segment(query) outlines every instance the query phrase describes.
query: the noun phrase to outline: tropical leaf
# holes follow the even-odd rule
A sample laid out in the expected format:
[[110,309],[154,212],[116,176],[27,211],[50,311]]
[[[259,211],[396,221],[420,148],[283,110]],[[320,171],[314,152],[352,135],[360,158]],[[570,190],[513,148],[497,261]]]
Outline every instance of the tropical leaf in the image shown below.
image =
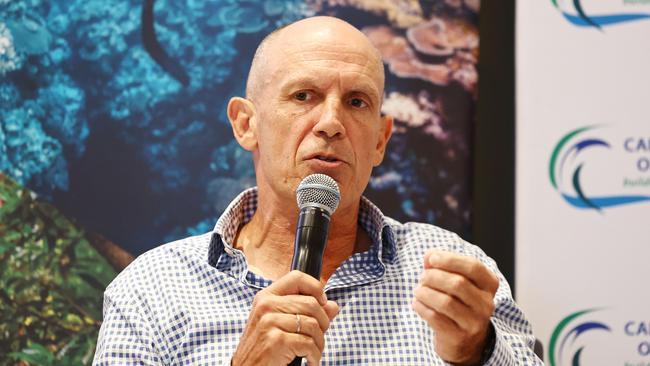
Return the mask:
[[7,366],[27,363],[31,365],[85,365],[91,362],[101,318],[103,290],[115,275],[114,271],[102,256],[85,239],[84,232],[64,217],[51,205],[38,202],[33,194],[0,174],[0,196],[3,202],[0,208],[0,307],[0,366]]
[[101,283],[91,274],[83,272],[77,272],[78,276],[80,277],[89,284],[93,287],[99,291],[103,292],[106,287],[106,285]]
[[0,239],[0,256],[9,251],[13,250],[15,247],[16,246],[12,243],[3,238],[4,239]]
[[17,360],[25,361],[33,365],[53,365],[54,361],[54,355],[48,349],[41,345],[37,343],[33,343],[30,347],[23,350],[19,352],[13,352],[9,355]]

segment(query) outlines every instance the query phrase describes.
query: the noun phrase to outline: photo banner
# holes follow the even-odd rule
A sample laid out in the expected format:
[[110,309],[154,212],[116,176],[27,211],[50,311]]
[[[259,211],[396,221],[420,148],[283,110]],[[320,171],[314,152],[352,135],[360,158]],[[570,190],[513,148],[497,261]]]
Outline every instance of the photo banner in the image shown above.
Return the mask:
[[650,366],[650,293],[647,289],[650,270],[650,2],[646,0],[517,1],[516,38],[516,291],[517,299],[531,320],[536,336],[544,344],[546,364],[553,366],[580,365]]
[[361,30],[379,50],[385,66],[386,83],[381,113],[394,116],[394,130],[382,164],[374,169],[364,195],[380,206],[383,213],[402,222],[415,221],[438,225],[471,240],[473,210],[472,189],[472,137],[478,92],[479,0],[449,1],[229,0],[225,1],[87,0],[0,0],[0,366],[23,364],[40,365],[83,365],[91,363],[102,318],[102,293],[110,281],[137,256],[164,243],[211,231],[225,208],[241,191],[256,184],[252,155],[237,144],[225,112],[230,97],[244,95],[249,66],[258,43],[274,29],[306,17],[322,15],[339,17]]

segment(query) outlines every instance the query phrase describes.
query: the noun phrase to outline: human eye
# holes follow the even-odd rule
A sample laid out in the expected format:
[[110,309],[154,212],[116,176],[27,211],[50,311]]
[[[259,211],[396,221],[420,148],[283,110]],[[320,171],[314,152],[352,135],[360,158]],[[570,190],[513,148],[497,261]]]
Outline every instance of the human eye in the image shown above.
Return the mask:
[[295,93],[294,93],[293,97],[294,99],[302,102],[311,100],[312,96],[313,97],[311,93],[308,91],[302,90]]
[[348,103],[352,106],[356,108],[364,108],[368,107],[368,103],[362,99],[357,97],[354,97],[350,99]]

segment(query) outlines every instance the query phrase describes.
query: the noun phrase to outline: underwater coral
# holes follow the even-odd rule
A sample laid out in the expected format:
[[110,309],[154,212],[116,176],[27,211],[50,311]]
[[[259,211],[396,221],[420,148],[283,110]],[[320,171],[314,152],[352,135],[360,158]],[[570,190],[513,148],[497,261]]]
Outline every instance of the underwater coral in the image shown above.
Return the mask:
[[396,116],[395,132],[383,164],[375,170],[366,193],[389,215],[403,221],[428,221],[467,235],[471,224],[469,140],[476,96],[476,81],[478,1],[250,0],[143,0],[5,0],[0,2],[0,170],[39,194],[92,231],[98,232],[136,255],[163,242],[210,229],[227,203],[242,189],[256,184],[251,159],[233,140],[224,110],[230,96],[243,94],[247,70],[257,43],[272,29],[315,13],[339,16],[364,30],[380,49],[387,66],[387,88],[383,112]]

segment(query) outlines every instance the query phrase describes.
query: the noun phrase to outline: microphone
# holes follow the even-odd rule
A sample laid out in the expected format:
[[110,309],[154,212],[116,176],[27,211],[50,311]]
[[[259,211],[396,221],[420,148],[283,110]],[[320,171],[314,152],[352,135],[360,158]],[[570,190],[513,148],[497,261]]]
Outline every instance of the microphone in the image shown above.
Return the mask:
[[[308,274],[315,278],[320,279],[323,255],[327,242],[330,218],[338,206],[340,199],[340,193],[337,184],[334,179],[324,174],[313,174],[303,178],[296,191],[297,201],[300,211],[294,243],[294,253],[290,270],[298,270]],[[296,357],[288,366],[300,366],[302,361],[300,357]]]
[[303,178],[296,191],[297,201],[300,211],[294,243],[294,254],[291,266],[292,270],[299,270],[308,274],[315,278],[320,279],[323,253],[326,246],[329,226],[331,216],[338,206],[340,199],[340,195],[337,183],[330,177],[324,174],[313,174]]

